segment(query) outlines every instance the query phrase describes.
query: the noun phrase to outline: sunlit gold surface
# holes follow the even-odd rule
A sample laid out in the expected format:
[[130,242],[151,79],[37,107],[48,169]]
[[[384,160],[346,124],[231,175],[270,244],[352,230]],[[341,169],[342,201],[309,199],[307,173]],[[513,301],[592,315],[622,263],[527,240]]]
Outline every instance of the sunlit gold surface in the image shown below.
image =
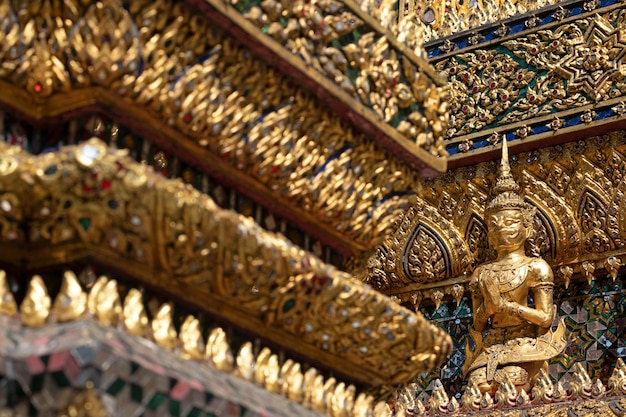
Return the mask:
[[85,312],[87,297],[83,291],[74,273],[70,271],[64,273],[60,292],[53,304],[52,311],[57,320],[61,322],[74,320],[80,317]]
[[[625,204],[623,174],[626,169],[626,135],[622,131],[567,144],[512,156],[511,172],[524,187],[524,200],[536,209],[532,242],[528,242],[529,250],[545,259],[554,272],[555,279],[571,286],[568,281],[583,279],[590,283],[599,275],[613,276],[626,259],[626,217],[620,208]],[[371,258],[357,264],[356,270],[363,279],[402,302],[418,307],[428,300],[436,304],[452,299],[458,302],[467,294],[470,277],[477,265],[493,259],[495,255],[488,244],[485,208],[489,200],[489,193],[496,183],[496,163],[489,162],[451,171],[442,177],[427,181],[415,209],[408,211],[390,231],[389,237],[375,251]],[[420,274],[410,274],[411,270],[399,268],[400,260],[408,265],[416,265]],[[426,264],[419,259],[432,259]],[[416,246],[415,241],[424,243]]]
[[[250,219],[218,208],[211,199],[181,182],[168,180],[126,157],[124,152],[104,149],[98,140],[90,140],[81,145],[35,157],[6,147],[0,166],[11,167],[0,173],[1,200],[27,194],[32,197],[14,205],[0,217],[3,227],[1,256],[4,262],[14,262],[30,267],[63,263],[90,255],[113,268],[121,268],[137,279],[163,288],[214,314],[227,318],[241,326],[321,361],[367,383],[378,385],[405,382],[420,372],[434,368],[451,350],[450,339],[444,332],[370,288],[327,265],[287,241],[284,237],[266,232]],[[87,299],[87,311],[113,326],[122,320],[130,323],[128,313],[124,318],[115,280],[98,279]],[[168,315],[164,314],[151,324],[160,323],[154,339],[170,349],[178,345],[178,339],[169,330]],[[235,362],[224,355],[224,363]],[[22,230],[31,231],[27,239]]]
[[205,352],[205,343],[202,335],[199,320],[190,315],[185,320],[180,331],[179,337],[184,357],[197,360],[204,358]]
[[0,313],[11,316],[16,314],[17,310],[17,305],[14,297],[9,287],[7,280],[5,271],[0,271]]
[[34,327],[43,325],[46,321],[50,310],[51,299],[48,295],[47,288],[40,276],[35,275],[31,278],[26,295],[20,307],[20,318],[23,324],[27,326]]
[[[521,391],[530,392],[540,369],[547,366],[547,360],[561,353],[566,345],[563,322],[554,333],[550,328],[556,312],[552,297],[554,284],[553,271],[544,259],[527,256],[525,245],[533,230],[534,208],[526,203],[517,193],[519,189],[511,174],[508,157],[507,144],[505,139],[502,150],[502,159],[497,180],[493,190],[494,196],[486,208],[489,245],[497,252],[495,260],[480,265],[473,273],[469,285],[472,296],[472,312],[473,322],[466,348],[466,359],[463,368],[464,374],[482,392],[495,393],[498,389],[502,398],[495,398],[499,403],[514,402]],[[534,297],[534,308],[528,305],[530,291]]]
[[[219,327],[212,329],[206,342],[206,355],[204,347],[205,343],[200,323],[194,316],[188,316],[182,326],[179,335],[174,327],[170,327],[171,319],[164,319],[171,314],[172,304],[165,303],[150,324],[154,328],[165,328],[169,339],[166,345],[161,336],[154,332],[154,341],[162,347],[169,349],[175,347],[172,341],[180,340],[182,349],[177,352],[184,358],[212,366],[221,371],[231,373],[262,386],[266,389],[332,417],[365,417],[370,416],[375,405],[373,396],[363,393],[357,393],[354,385],[347,385],[331,377],[326,380],[315,368],[309,368],[303,376],[301,371],[302,365],[289,359],[283,362],[268,348],[264,348],[256,356],[252,351],[252,344],[248,342],[244,343],[237,357],[237,368],[233,368],[234,362],[233,353],[225,331]],[[88,384],[85,391],[76,396],[66,408],[60,412],[59,416],[82,416],[89,417],[106,415],[106,409],[97,397],[93,384]],[[21,310],[26,311],[31,305],[38,308],[37,322],[22,323],[28,326],[41,325],[54,321],[56,317],[48,314],[47,301],[41,296],[30,295],[22,303]],[[115,303],[104,303],[100,309],[100,314],[94,317],[104,324],[116,328],[114,324],[122,314]],[[89,292],[89,296],[99,297],[104,291],[110,299],[120,298],[116,286],[108,284],[117,282],[102,276],[103,285],[93,286]],[[31,288],[38,293],[47,293],[46,284],[36,275],[31,281]],[[143,307],[133,306],[134,312],[145,309],[140,298],[134,297],[124,304],[139,303]],[[66,321],[91,320],[87,315],[75,316]],[[129,327],[124,323],[125,330],[137,335],[134,327]],[[60,293],[55,300],[55,304],[64,298],[64,294]],[[64,276],[75,275],[70,270]],[[1,311],[5,315],[11,315]]]
[[[377,242],[396,216],[408,207],[408,201],[418,186],[418,173],[365,135],[355,131],[348,121],[327,110],[319,101],[260,60],[180,2],[133,1],[126,10],[119,0],[106,0],[87,5],[78,1],[64,2],[54,0],[48,8],[38,1],[28,5],[10,3],[16,14],[6,12],[12,30],[0,35],[2,50],[0,101],[37,118],[97,105],[119,117],[137,118],[139,112],[148,120],[134,121],[163,139],[183,143],[171,147],[200,159],[209,150],[213,157],[197,163],[213,166],[216,162],[245,188],[264,196],[276,196],[286,210],[300,212],[306,218],[325,225],[325,231],[356,253]],[[367,99],[383,118],[404,119],[397,129],[384,125],[403,141],[417,141],[424,149],[424,160],[437,171],[445,170],[441,138],[448,122],[444,88],[435,82],[433,70],[425,71],[411,59],[399,57],[399,48],[367,34],[360,42],[348,45],[344,51],[323,42],[312,54],[322,71],[333,67],[332,73],[353,62],[361,73],[352,101],[360,106],[353,114],[373,113],[355,101]],[[315,18],[317,8],[335,9],[326,3],[304,6],[296,2],[287,14],[300,17],[299,7]],[[306,64],[263,35],[258,39],[282,50],[286,60]],[[327,30],[349,24],[350,16],[334,16],[336,25],[326,24]],[[263,13],[275,16],[269,9],[281,3],[265,2]],[[289,42],[308,42],[309,30]],[[223,10],[228,16],[244,20],[233,8]],[[373,56],[366,60],[358,58],[365,53]],[[370,124],[380,125],[377,115]],[[0,4],[8,10],[9,0]],[[398,116],[409,111],[410,117]]]
[[152,321],[152,334],[155,341],[158,345],[166,349],[172,350],[176,348],[178,343],[177,338],[177,333],[174,326],[172,316],[172,305],[168,303],[164,303],[159,309],[155,317]]
[[148,326],[149,322],[143,302],[143,297],[140,291],[132,287],[129,291],[124,300],[123,311],[124,325],[129,332],[137,336],[146,337],[149,331],[149,327]]

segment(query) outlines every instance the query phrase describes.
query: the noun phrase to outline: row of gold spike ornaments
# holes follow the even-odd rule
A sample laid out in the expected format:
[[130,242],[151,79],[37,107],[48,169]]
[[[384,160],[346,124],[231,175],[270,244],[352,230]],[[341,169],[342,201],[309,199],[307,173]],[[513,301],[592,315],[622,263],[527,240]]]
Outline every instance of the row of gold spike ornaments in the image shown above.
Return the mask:
[[[84,292],[75,274],[70,271],[65,271],[60,291],[53,304],[42,277],[35,275],[31,278],[27,292],[19,310],[19,318],[24,326],[35,327],[54,322],[64,322],[93,317],[105,325],[124,329],[133,335],[152,340],[161,347],[176,352],[186,359],[204,361],[218,370],[236,375],[311,409],[335,417],[371,417],[385,415],[389,407],[384,401],[376,402],[372,396],[361,393],[357,395],[355,387],[338,381],[334,378],[325,379],[314,367],[303,372],[301,364],[288,359],[281,365],[278,356],[265,347],[255,357],[252,342],[245,342],[234,359],[225,331],[218,327],[211,331],[205,344],[199,320],[190,315],[185,320],[178,334],[174,326],[172,315],[173,306],[169,303],[163,304],[151,322],[148,318],[141,291],[130,288],[122,304],[116,280],[102,276],[95,282],[88,294]],[[17,302],[9,289],[5,271],[0,270],[0,313],[13,317],[18,314]]]
[[626,395],[626,366],[621,358],[618,358],[615,367],[606,387],[600,379],[592,380],[583,366],[580,362],[574,365],[574,371],[569,382],[565,384],[560,381],[554,385],[545,369],[540,370],[540,375],[530,395],[522,389],[519,393],[507,375],[496,393],[492,397],[489,393],[481,394],[479,388],[471,383],[466,387],[459,403],[454,396],[448,396],[441,382],[437,380],[431,396],[427,401],[427,407],[415,395],[417,390],[410,385],[396,395],[395,402],[395,413],[384,414],[386,417],[393,416],[398,417],[407,415],[420,416],[443,415],[450,414],[459,415],[483,411],[513,408],[519,406],[538,406],[584,400],[597,400],[602,398]]

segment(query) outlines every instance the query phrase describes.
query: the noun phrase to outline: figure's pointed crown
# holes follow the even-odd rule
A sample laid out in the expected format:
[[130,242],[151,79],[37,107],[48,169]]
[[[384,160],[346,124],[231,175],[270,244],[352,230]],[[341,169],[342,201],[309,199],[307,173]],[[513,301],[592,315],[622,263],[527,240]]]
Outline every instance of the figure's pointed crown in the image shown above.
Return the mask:
[[508,148],[506,138],[503,138],[502,147],[502,156],[496,183],[492,191],[493,198],[486,207],[486,213],[507,209],[511,209],[530,210],[531,208],[517,192],[520,188],[512,176],[509,164],[508,155]]

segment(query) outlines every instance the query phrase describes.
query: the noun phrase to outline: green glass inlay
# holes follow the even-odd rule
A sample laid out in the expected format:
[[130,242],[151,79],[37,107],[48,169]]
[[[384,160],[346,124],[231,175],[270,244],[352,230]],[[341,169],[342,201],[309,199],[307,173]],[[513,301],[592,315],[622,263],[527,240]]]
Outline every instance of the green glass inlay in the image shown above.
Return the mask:
[[197,417],[201,416],[202,412],[203,411],[194,407],[187,415],[186,417]]
[[161,404],[166,397],[166,395],[162,393],[158,392],[154,394],[154,395],[151,399],[146,406],[148,409],[152,410],[156,410]]
[[90,226],[90,219],[88,218],[81,218],[80,217],[79,222],[82,228],[86,231],[87,231]]
[[111,395],[115,396],[120,393],[123,388],[124,388],[125,382],[122,380],[118,378],[107,390],[106,392]]
[[170,414],[171,416],[180,417],[180,402],[170,399]]
[[141,403],[143,399],[143,390],[141,386],[135,384],[131,384],[131,399],[132,401],[137,403]]
[[285,313],[291,310],[295,305],[295,300],[291,299],[285,302],[282,309],[282,312]]

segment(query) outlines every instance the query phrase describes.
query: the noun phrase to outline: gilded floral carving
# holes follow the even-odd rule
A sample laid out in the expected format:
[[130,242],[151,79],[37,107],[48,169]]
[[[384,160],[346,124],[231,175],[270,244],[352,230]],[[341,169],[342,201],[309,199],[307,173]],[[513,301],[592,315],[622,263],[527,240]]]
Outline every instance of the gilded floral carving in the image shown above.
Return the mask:
[[[268,193],[302,209],[351,241],[355,252],[378,242],[395,217],[404,211],[418,186],[417,173],[336,114],[326,109],[310,94],[229,37],[200,14],[184,6],[183,2],[133,1],[125,8],[119,0],[103,0],[88,4],[78,1],[55,1],[48,7],[38,1],[29,6],[8,1],[0,4],[7,30],[0,31],[0,78],[9,84],[25,89],[33,104],[33,117],[41,117],[41,104],[46,115],[55,114],[64,109],[48,108],[46,103],[67,93],[84,93],[79,106],[92,105],[98,96],[112,94],[119,98],[117,112],[137,107],[147,110],[152,123],[162,133],[174,128],[200,150],[209,150],[233,169],[245,172]],[[298,1],[288,13],[304,10],[309,25],[318,19],[318,8],[328,14],[327,26],[319,40],[322,49],[310,52],[323,71],[344,69],[359,70],[363,96],[373,106],[400,124],[402,119],[408,123],[407,134],[425,146],[441,147],[431,132],[443,134],[445,103],[439,87],[414,61],[409,60],[382,37],[375,41],[372,35],[364,34],[359,41],[336,48],[331,45],[340,36],[345,37],[364,24],[360,18],[332,1],[312,6]],[[304,24],[288,41],[304,40],[309,31]],[[280,3],[264,2],[264,13],[274,17],[282,14],[271,14]],[[49,211],[58,208],[59,202],[51,201]],[[413,86],[400,82],[400,78],[410,80]],[[361,59],[366,51],[372,60]]]
[[[249,217],[221,209],[207,196],[180,181],[169,180],[127,156],[126,151],[107,148],[105,143],[97,139],[91,139],[77,146],[65,147],[58,151],[35,156],[0,142],[0,239],[5,262],[51,265],[91,256],[112,267],[124,266],[125,272],[136,279],[167,287],[168,291],[209,309],[219,304],[219,314],[245,327],[252,321],[266,330],[296,337],[318,352],[344,358],[342,373],[348,361],[355,361],[358,376],[368,371],[368,383],[374,385],[404,383],[419,373],[431,369],[447,355],[451,347],[448,335],[428,323],[417,313],[413,313],[343,272],[337,270],[289,242],[284,236],[265,231]],[[89,299],[75,298],[71,276],[70,283],[61,288],[104,322],[115,325],[124,317],[115,281],[95,282]],[[45,322],[52,304],[42,280],[34,277],[22,308],[21,318],[27,325],[38,326]],[[161,344],[174,347],[176,340],[170,316],[171,306],[164,305],[159,312],[159,328],[153,330]],[[63,305],[53,305],[56,317],[74,317]],[[5,290],[0,311],[13,312],[12,304]],[[145,332],[145,324],[131,323],[132,331]],[[197,326],[190,321],[185,327],[192,333]],[[6,284],[5,276],[0,275],[0,286]]]
[[[451,88],[450,108],[451,112],[450,127],[447,134],[461,153],[471,153],[477,146],[466,147],[469,140],[476,142],[475,136],[486,129],[495,129],[499,132],[510,130],[517,138],[524,140],[538,134],[545,134],[544,125],[554,132],[577,125],[591,125],[599,118],[607,118],[599,109],[584,108],[602,103],[608,106],[617,98],[626,93],[624,66],[625,48],[623,31],[626,26],[625,13],[622,9],[613,7],[605,12],[565,23],[552,25],[547,29],[539,28],[533,32],[495,43],[487,49],[477,49],[452,55],[435,61],[434,66],[447,74]],[[580,109],[574,120],[572,114],[572,109]],[[615,106],[612,113],[619,115],[619,106]],[[509,130],[506,125],[514,125]],[[524,126],[518,126],[523,120]]]
[[[526,251],[545,258],[554,269],[563,266],[572,267],[572,273],[581,273],[592,280],[593,271],[602,268],[615,270],[617,264],[622,265],[625,258],[626,223],[622,208],[625,200],[626,190],[623,179],[626,144],[624,132],[617,132],[584,141],[517,155],[518,163],[511,167],[525,189],[524,200],[536,209],[533,235],[529,240]],[[452,287],[457,284],[464,284],[477,263],[490,259],[492,255],[488,248],[484,220],[484,208],[494,181],[494,163],[488,162],[473,166],[473,176],[467,176],[467,169],[457,169],[440,178],[426,181],[422,197],[414,207],[405,214],[392,230],[389,238],[379,245],[367,264],[369,271],[360,276],[376,287],[398,297],[401,302],[419,305],[417,298],[431,297],[433,282],[444,288],[444,294],[453,295]],[[406,269],[397,270],[395,259],[402,259]],[[454,246],[457,238],[462,240],[462,245]],[[606,260],[612,257],[616,259],[608,266]],[[450,257],[453,252],[459,253],[461,257]],[[417,290],[419,295],[414,302],[412,298]],[[587,256],[584,262],[579,261],[581,256]],[[427,259],[429,266],[424,268]]]

